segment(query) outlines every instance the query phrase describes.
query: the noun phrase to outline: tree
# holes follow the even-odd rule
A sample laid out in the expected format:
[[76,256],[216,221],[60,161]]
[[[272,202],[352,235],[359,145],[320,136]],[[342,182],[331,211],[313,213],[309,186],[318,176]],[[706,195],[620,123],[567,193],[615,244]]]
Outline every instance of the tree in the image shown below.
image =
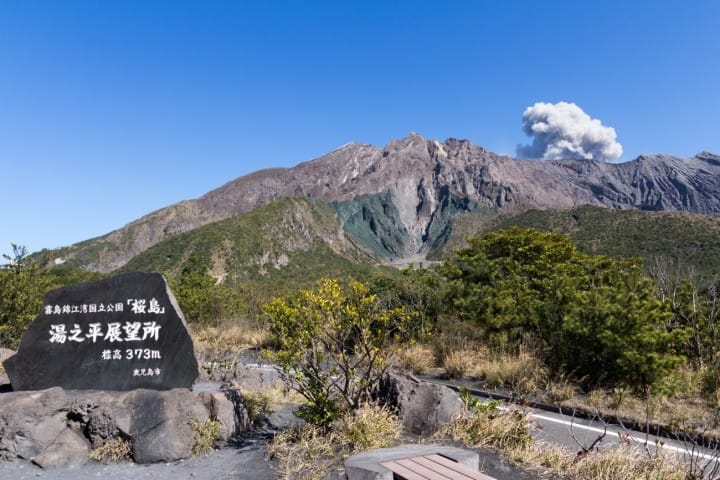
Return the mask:
[[363,402],[368,400],[388,367],[389,344],[394,334],[401,333],[412,321],[415,315],[400,307],[390,308],[383,306],[364,284],[351,279],[344,287],[337,280],[321,279],[314,290],[304,290],[288,298],[276,298],[263,308],[276,344],[276,350],[266,354],[279,366],[282,377],[287,384],[307,399],[308,403],[298,414],[311,423],[326,426],[346,411],[357,409]]
[[188,322],[203,325],[217,324],[220,320],[239,311],[239,302],[236,296],[225,286],[217,283],[215,279],[207,273],[207,268],[201,266],[195,259],[191,258],[184,267],[178,279],[172,283],[172,289]]
[[526,342],[538,345],[547,364],[553,371],[574,374],[590,383],[629,384],[637,389],[657,382],[682,360],[678,353],[686,332],[683,328],[668,329],[671,314],[668,303],[657,298],[657,287],[652,280],[643,275],[641,261],[634,259],[619,260],[608,257],[581,254],[568,236],[515,227],[508,230],[489,233],[480,238],[471,240],[469,247],[458,252],[457,257],[446,263],[442,270],[452,284],[452,304],[460,317],[477,325],[491,341],[511,346]]
[[437,323],[438,318],[444,307],[444,301],[446,293],[446,279],[433,270],[421,268],[415,268],[411,265],[403,270],[401,275],[390,275],[383,273],[376,274],[367,281],[371,292],[377,295],[379,300],[385,305],[391,308],[403,306],[416,313],[413,325],[409,326],[407,332],[410,340],[423,339],[433,331]]
[[13,255],[2,254],[7,263],[0,270],[0,345],[7,348],[16,349],[22,335],[26,330],[30,323],[41,311],[43,296],[49,284],[46,272],[29,256],[26,247],[12,244]]

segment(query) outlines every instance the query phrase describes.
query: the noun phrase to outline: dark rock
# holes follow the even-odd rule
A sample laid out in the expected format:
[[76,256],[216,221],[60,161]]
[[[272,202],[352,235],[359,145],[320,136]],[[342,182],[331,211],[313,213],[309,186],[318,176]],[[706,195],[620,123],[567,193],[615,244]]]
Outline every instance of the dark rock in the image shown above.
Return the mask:
[[435,432],[444,424],[458,417],[463,413],[464,407],[457,392],[447,387],[422,381],[408,375],[391,372],[385,375],[381,381],[377,394],[378,399],[395,410],[408,432],[419,435],[429,435]]
[[33,322],[23,336],[17,354],[7,359],[4,364],[14,390],[37,390],[58,386],[69,389],[115,390],[189,388],[198,376],[197,362],[183,316],[164,278],[160,274],[126,273],[107,279],[55,290],[46,295],[42,312]]
[[209,392],[202,392],[198,396],[204,404],[210,414],[210,417],[220,422],[221,426],[221,441],[227,441],[248,430],[250,426],[250,420],[244,406],[242,397],[239,391],[235,389],[225,389],[221,391]]
[[136,390],[123,395],[120,400],[131,417],[128,434],[132,440],[134,460],[139,463],[150,463],[162,461],[172,461],[189,457],[193,446],[193,431],[191,426],[193,422],[201,424],[208,420],[209,414],[199,399],[188,390],[176,389],[169,392],[161,392],[149,390]]

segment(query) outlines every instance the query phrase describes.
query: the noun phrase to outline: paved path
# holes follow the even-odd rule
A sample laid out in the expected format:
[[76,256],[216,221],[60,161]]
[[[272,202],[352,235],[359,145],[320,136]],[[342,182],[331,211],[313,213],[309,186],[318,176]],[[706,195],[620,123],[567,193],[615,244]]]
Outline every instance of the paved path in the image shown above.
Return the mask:
[[[579,451],[583,448],[589,448],[597,438],[605,432],[605,436],[596,446],[600,448],[605,448],[616,445],[621,442],[631,444],[654,454],[659,447],[665,452],[678,455],[684,463],[695,462],[709,469],[716,468],[720,471],[720,447],[716,450],[701,447],[692,443],[654,435],[650,435],[618,425],[606,424],[597,419],[589,419],[577,418],[557,412],[525,407],[533,421],[540,427],[534,434],[534,438],[566,447],[574,451]],[[440,381],[434,379],[424,378],[422,379],[452,387],[458,387],[457,383]],[[475,395],[482,400],[489,396]]]

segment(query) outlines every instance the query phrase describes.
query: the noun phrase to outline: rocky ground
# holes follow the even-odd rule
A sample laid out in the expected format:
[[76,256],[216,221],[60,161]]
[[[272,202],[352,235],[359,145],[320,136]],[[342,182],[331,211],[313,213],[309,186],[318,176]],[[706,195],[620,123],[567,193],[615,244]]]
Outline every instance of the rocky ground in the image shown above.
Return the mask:
[[226,480],[244,478],[256,480],[269,480],[277,478],[271,462],[265,458],[265,446],[259,443],[238,448],[228,447],[200,456],[169,463],[141,465],[130,462],[123,462],[108,464],[92,463],[73,468],[62,468],[45,470],[24,461],[0,462],[0,480],[26,480],[42,478],[58,480],[69,480],[101,478],[111,480],[142,480],[146,479],[169,480],[200,479]]
[[[113,463],[82,462],[81,464],[59,460],[54,462],[56,467],[43,468],[24,460],[0,461],[0,480],[9,479],[17,480],[43,478],[66,480],[101,478],[115,480],[130,479],[134,480],[151,479],[169,480],[192,479],[229,479],[250,478],[254,480],[268,480],[277,478],[275,462],[267,458],[267,443],[276,431],[297,423],[297,419],[293,414],[294,406],[286,405],[268,416],[264,426],[247,430],[224,447],[207,454],[180,460],[141,464],[125,461]],[[457,395],[444,387],[420,382],[410,377],[398,376],[389,387],[393,403],[401,405],[401,414],[406,430],[422,436],[425,430],[432,431],[450,418],[459,406]],[[194,387],[194,394],[200,398],[216,392],[221,382],[231,379],[246,388],[255,389],[278,381],[275,371],[264,366],[248,362],[234,367],[232,372],[214,371]],[[0,404],[6,403],[4,422],[11,431],[26,430],[28,434],[37,433],[36,411],[24,412],[25,399],[12,401],[14,394],[0,393]],[[520,479],[528,480],[535,478],[518,470],[490,452],[480,451],[482,471],[500,480]],[[74,395],[59,388],[33,395],[40,399],[47,397],[47,402],[40,401],[39,405],[59,403],[54,407],[65,418],[67,408],[61,397]],[[21,438],[0,440],[0,444],[12,441],[10,451],[20,451],[31,438],[26,441]],[[82,398],[90,405],[97,393]],[[87,425],[94,425],[92,413]],[[19,417],[28,418],[28,422],[20,422]],[[341,480],[335,473],[335,477],[326,480]],[[108,411],[108,418],[113,418],[112,412]],[[70,402],[75,409],[77,403]]]

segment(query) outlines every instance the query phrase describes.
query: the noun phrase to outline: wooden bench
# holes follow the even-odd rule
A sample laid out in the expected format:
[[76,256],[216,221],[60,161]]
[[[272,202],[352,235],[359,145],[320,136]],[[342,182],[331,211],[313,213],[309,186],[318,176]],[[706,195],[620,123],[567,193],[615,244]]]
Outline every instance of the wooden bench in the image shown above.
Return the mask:
[[425,455],[401,459],[390,460],[378,463],[382,466],[393,472],[395,479],[410,480],[493,480],[493,478],[483,474],[478,471],[471,469],[444,456],[436,454]]

